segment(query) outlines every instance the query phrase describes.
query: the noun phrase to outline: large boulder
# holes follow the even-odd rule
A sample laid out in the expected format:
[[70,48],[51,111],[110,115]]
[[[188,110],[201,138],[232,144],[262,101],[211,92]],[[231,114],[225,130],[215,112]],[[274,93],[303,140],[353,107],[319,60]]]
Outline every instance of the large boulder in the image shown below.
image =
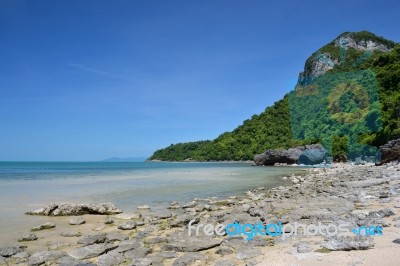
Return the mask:
[[326,150],[325,148],[321,146],[321,147],[309,149],[306,149],[299,157],[299,161],[298,159],[299,164],[310,165],[318,164],[323,162],[325,160],[327,151]]
[[394,161],[396,161],[400,160],[400,139],[396,139],[396,140],[389,141],[387,144],[383,145],[379,148],[380,156],[380,162],[376,164],[381,165],[383,165],[382,164]]
[[[267,150],[264,154],[255,155],[254,160],[256,165],[273,165],[277,163],[295,164],[299,163],[299,157],[306,152],[308,152],[304,156],[304,160],[307,160],[307,162],[314,162],[305,164],[313,164],[322,162],[325,158],[326,154],[326,149],[320,144],[313,144],[311,145],[307,145],[290,148],[286,150]],[[321,157],[323,158],[321,161]]]
[[31,215],[57,216],[72,216],[88,214],[107,215],[118,214],[123,212],[116,208],[113,204],[109,203],[95,204],[77,204],[65,203],[57,204],[53,203],[37,210],[27,212],[26,214]]

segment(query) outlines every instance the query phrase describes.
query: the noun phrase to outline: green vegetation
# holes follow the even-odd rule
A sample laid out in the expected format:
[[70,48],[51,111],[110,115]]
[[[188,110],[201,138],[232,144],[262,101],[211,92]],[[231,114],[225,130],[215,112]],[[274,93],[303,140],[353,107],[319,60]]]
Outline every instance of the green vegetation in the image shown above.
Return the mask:
[[349,139],[348,136],[341,136],[343,137],[337,136],[333,136],[332,142],[333,142],[332,148],[332,152],[333,160],[336,162],[342,162],[347,161],[348,140]]
[[275,103],[259,115],[253,115],[250,119],[243,122],[244,123],[231,132],[225,132],[213,141],[206,141],[183,143],[176,144],[160,150],[156,151],[150,159],[157,159],[169,161],[191,159],[200,161],[217,160],[252,160],[255,153],[261,153],[270,148],[288,148],[294,145],[304,143],[308,143],[311,141],[296,141],[292,139],[290,124],[288,97],[286,95],[283,99]]
[[[329,54],[331,59],[341,62],[336,65],[324,75],[305,83],[299,83],[295,90],[258,115],[254,115],[233,131],[224,133],[214,140],[175,144],[155,152],[149,159],[156,159],[170,161],[181,161],[189,158],[200,161],[219,160],[252,160],[254,155],[261,153],[269,149],[287,148],[298,145],[319,142],[329,145],[334,157],[344,154],[349,149],[350,157],[354,154],[370,154],[375,151],[370,146],[379,146],[392,139],[400,138],[400,45],[367,32],[349,33],[356,42],[367,40],[373,40],[394,49],[389,52],[365,52],[349,47],[345,52],[345,61],[343,61],[343,51],[332,42],[317,51],[306,62],[303,76],[307,77],[311,70],[313,60],[322,53]],[[299,117],[289,115],[294,113],[307,114]],[[303,100],[292,102],[294,96]],[[369,93],[364,93],[363,88]],[[348,145],[352,143],[357,145]]]

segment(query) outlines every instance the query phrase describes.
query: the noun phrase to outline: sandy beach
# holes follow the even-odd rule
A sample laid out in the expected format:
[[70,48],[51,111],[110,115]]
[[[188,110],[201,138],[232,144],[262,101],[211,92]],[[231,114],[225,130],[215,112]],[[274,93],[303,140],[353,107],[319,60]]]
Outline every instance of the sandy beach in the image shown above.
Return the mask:
[[[26,215],[26,219],[38,219],[42,222],[55,223],[55,228],[25,233],[25,235],[34,234],[38,240],[20,242],[7,248],[0,248],[0,265],[115,265],[379,265],[398,265],[397,259],[393,255],[398,251],[400,234],[400,218],[397,211],[400,206],[400,165],[393,163],[381,166],[365,165],[336,164],[329,168],[314,168],[304,169],[304,174],[282,177],[291,181],[292,185],[269,189],[258,187],[246,193],[222,199],[212,198],[194,199],[186,204],[171,203],[167,209],[157,209],[152,206],[143,206],[134,212],[110,215],[54,216],[34,216]],[[352,228],[378,226],[382,226],[382,234],[368,237],[356,236],[350,231],[340,236],[306,235],[302,234],[281,236],[255,236],[249,241],[245,240],[246,236],[213,235],[208,237],[200,228],[198,236],[188,234],[188,223],[193,220],[194,227],[200,224],[229,224],[234,222],[255,224],[259,221],[273,223],[292,224],[296,222],[303,224],[335,224],[346,223]],[[78,225],[70,225],[71,219],[77,219]]]

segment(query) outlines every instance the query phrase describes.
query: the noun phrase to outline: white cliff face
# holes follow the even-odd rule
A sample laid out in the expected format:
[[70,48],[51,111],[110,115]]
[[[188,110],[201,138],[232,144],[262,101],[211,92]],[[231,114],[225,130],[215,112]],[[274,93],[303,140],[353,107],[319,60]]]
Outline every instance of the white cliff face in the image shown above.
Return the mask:
[[357,42],[348,35],[345,35],[335,40],[335,46],[349,48],[353,48],[357,50],[364,51],[379,51],[386,52],[391,50],[389,47],[384,44],[375,42],[371,40],[362,40]]
[[323,53],[316,56],[312,63],[311,72],[312,73],[310,73],[312,77],[316,77],[320,76],[324,74],[329,70],[333,68],[335,65],[339,63],[338,60],[335,60],[331,59],[330,55],[326,53]]
[[[359,51],[369,51],[373,52],[376,51],[387,52],[391,50],[391,48],[385,44],[377,42],[370,40],[363,40],[357,41],[352,38],[350,34],[344,34],[338,38],[334,41],[334,45],[341,48],[347,49],[351,48],[355,49]],[[315,78],[325,74],[329,70],[333,68],[336,65],[340,63],[340,59],[333,59],[329,53],[321,53],[314,57],[311,63],[311,67],[308,72],[309,78]],[[304,73],[301,73],[301,78]]]

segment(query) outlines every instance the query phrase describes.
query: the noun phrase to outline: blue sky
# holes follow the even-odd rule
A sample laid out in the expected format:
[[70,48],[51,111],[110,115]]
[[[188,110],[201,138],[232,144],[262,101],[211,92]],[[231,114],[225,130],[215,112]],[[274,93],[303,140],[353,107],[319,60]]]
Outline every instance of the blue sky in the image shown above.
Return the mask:
[[232,130],[244,120],[262,111],[293,88],[306,59],[316,50],[345,31],[367,30],[395,41],[400,42],[400,2],[396,1],[306,1],[194,1],[152,0],[122,1],[43,0],[35,1],[0,0],[0,59],[0,160],[84,160],[99,160],[113,156],[126,157],[150,156],[153,151],[174,143],[215,138],[223,132]]

